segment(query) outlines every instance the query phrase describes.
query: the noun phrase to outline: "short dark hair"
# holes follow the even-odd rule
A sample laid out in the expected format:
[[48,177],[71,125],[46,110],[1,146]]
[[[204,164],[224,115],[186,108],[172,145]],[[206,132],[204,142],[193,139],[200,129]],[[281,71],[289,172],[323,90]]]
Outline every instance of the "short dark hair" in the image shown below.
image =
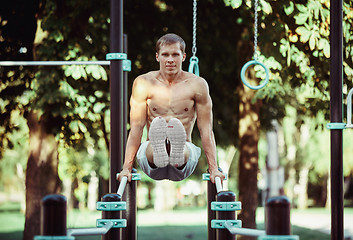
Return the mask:
[[165,45],[169,45],[177,43],[181,44],[180,45],[180,49],[184,54],[186,46],[185,41],[179,36],[173,33],[169,33],[164,35],[160,38],[159,39],[156,44],[156,50],[158,54],[161,47],[161,46]]

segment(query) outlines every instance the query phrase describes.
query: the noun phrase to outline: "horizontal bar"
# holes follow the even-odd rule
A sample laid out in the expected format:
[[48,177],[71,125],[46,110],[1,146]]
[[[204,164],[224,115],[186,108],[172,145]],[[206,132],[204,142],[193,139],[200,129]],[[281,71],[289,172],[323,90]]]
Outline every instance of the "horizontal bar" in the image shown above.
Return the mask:
[[266,231],[262,230],[253,229],[245,228],[238,228],[233,226],[231,222],[227,221],[225,221],[224,226],[231,234],[237,235],[252,236],[256,237],[264,235],[266,235]]
[[91,228],[73,229],[68,229],[68,236],[82,236],[99,235],[105,235],[113,226],[113,222],[107,222],[103,227],[97,228]]
[[54,66],[73,65],[110,65],[110,61],[0,61],[0,66]]
[[41,236],[37,235],[36,237],[35,235],[33,239],[36,240],[74,240],[76,239],[72,236]]
[[261,235],[263,236],[259,236],[258,240],[299,240],[299,236],[295,235]]

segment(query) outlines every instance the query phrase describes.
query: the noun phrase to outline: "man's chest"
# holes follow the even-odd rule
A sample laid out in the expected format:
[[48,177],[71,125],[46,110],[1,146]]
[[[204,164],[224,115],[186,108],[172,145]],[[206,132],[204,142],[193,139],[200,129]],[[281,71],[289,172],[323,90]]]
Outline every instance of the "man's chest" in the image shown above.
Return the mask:
[[188,112],[194,109],[194,95],[195,95],[190,87],[177,88],[177,87],[167,87],[163,88],[155,88],[151,90],[148,98],[147,103],[149,109],[151,113],[155,113],[163,115],[168,113],[181,114]]

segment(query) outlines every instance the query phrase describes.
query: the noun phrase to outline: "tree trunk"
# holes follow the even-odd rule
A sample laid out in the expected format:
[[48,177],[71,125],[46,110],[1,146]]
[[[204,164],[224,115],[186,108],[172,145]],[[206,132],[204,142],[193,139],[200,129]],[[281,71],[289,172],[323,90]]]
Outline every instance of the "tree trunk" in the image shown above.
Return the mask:
[[23,236],[23,240],[32,240],[34,236],[40,234],[40,206],[41,200],[45,195],[50,194],[59,193],[60,181],[58,175],[58,159],[57,142],[54,135],[48,131],[45,122],[39,120],[36,113],[30,112],[27,117],[27,122],[29,129],[30,149],[26,172],[26,202],[25,223],[25,227]]
[[[258,189],[257,185],[258,163],[258,145],[260,126],[259,113],[261,105],[261,101],[251,102],[256,92],[246,87],[242,86],[239,90],[240,101],[239,110],[239,131],[240,147],[239,170],[239,199],[242,203],[242,207],[243,209],[239,217],[243,224],[243,227],[250,228],[256,228],[256,211],[258,204]],[[255,239],[251,237],[243,237],[240,239]]]
[[308,206],[308,200],[307,189],[308,185],[309,167],[305,165],[304,165],[300,171],[299,174],[299,179],[297,188],[298,190],[298,208],[301,209],[306,209]]

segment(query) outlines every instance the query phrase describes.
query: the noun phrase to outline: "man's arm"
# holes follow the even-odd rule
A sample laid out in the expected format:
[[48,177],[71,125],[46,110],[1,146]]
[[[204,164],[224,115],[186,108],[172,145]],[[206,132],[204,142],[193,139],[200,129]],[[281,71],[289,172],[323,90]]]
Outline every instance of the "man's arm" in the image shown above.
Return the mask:
[[142,77],[139,77],[135,79],[132,90],[132,94],[130,100],[130,130],[129,135],[127,141],[125,152],[125,157],[123,167],[123,169],[119,175],[118,179],[120,182],[123,176],[127,176],[129,181],[131,181],[131,173],[134,162],[135,157],[137,152],[140,145],[144,127],[146,123],[147,109],[147,96],[148,96],[146,84],[146,80]]
[[215,183],[215,177],[220,177],[222,181],[225,177],[218,169],[216,154],[216,144],[214,135],[213,130],[213,123],[212,102],[211,98],[209,94],[209,89],[207,83],[204,79],[197,79],[199,82],[195,99],[195,103],[197,118],[197,124],[200,134],[203,147],[205,152],[209,167],[210,177],[211,182]]

